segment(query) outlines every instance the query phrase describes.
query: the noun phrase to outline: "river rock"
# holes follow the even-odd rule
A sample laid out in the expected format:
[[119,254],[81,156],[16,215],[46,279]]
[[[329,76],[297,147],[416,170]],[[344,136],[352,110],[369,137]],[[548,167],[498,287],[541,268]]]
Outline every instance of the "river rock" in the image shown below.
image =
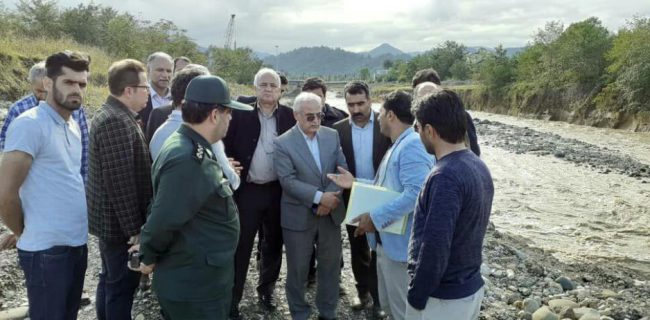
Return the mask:
[[603,299],[611,298],[615,298],[619,296],[619,294],[611,290],[606,289],[602,291],[597,296]]
[[592,309],[592,310],[578,318],[580,320],[601,320],[600,318],[600,314],[596,311]]
[[575,319],[575,315],[572,308],[570,307],[564,307],[559,313],[559,317],[562,319]]
[[523,300],[523,310],[531,314],[541,307],[541,299],[534,297],[532,298],[527,298]]
[[580,306],[575,302],[570,300],[564,299],[555,299],[549,301],[548,304],[551,310],[555,312],[560,312],[563,308],[567,307],[572,308],[576,308]]
[[574,290],[575,288],[575,284],[569,278],[564,276],[560,276],[554,281],[556,282],[559,284],[560,284],[564,291]]
[[19,307],[0,312],[0,320],[5,320],[24,319],[28,314],[28,307]]
[[598,314],[598,317],[600,317],[599,313],[595,309],[582,307],[577,307],[579,308],[574,308],[573,311],[576,317],[576,319],[582,319],[582,317],[588,314]]
[[549,283],[548,284],[548,288],[547,288],[544,290],[546,294],[550,296],[555,295],[562,294],[564,291],[563,287],[559,284],[555,282],[551,282]]
[[532,316],[532,320],[559,320],[561,319],[546,306],[543,306],[534,312]]

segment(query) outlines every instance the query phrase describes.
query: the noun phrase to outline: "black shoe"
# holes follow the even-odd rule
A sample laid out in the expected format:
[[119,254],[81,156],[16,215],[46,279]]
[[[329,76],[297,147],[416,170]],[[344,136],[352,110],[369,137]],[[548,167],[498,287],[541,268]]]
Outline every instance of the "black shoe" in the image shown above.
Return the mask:
[[258,296],[258,300],[259,304],[263,306],[267,311],[273,311],[277,308],[273,294],[259,294]]
[[336,318],[328,318],[320,316],[319,315],[318,320],[336,320]]
[[350,303],[350,307],[354,310],[359,311],[369,307],[371,303],[371,299],[370,295],[368,293],[364,294],[361,294],[363,295],[353,297]]

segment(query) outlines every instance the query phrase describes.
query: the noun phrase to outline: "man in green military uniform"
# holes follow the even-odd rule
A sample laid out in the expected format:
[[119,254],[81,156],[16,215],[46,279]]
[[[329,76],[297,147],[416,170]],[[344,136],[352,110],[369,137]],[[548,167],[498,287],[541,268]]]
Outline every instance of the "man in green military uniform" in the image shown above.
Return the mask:
[[211,145],[225,136],[231,116],[231,109],[252,110],[252,107],[230,100],[229,90],[224,80],[215,76],[198,76],[188,84],[182,109],[183,125],[167,139],[152,168],[152,178],[154,194],[150,214],[142,229],[139,248],[142,259],[139,270],[146,275],[154,270],[153,287],[159,300],[165,319],[226,319],[230,307],[234,275],[234,256],[239,236],[239,223],[237,210],[229,184],[211,150]]

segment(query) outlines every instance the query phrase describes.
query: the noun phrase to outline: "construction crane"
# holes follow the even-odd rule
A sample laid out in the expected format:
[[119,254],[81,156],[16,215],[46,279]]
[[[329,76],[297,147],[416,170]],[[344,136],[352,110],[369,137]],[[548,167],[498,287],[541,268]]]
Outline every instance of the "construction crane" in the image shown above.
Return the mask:
[[225,36],[225,40],[224,49],[236,49],[236,41],[234,38],[235,18],[235,14],[231,14],[231,17],[228,24]]

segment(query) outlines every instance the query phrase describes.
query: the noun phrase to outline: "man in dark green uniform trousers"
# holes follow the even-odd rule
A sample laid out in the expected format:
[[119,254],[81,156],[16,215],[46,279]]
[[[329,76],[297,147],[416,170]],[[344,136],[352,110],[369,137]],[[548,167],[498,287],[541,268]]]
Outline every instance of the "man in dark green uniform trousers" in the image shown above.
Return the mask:
[[237,210],[229,184],[215,158],[210,146],[225,136],[231,116],[231,109],[252,110],[250,106],[230,100],[229,90],[224,80],[215,76],[198,76],[188,84],[182,109],[183,125],[167,139],[152,168],[152,178],[154,193],[150,214],[142,229],[139,249],[143,259],[139,270],[146,275],[154,270],[153,287],[159,300],[165,319],[226,319],[230,308],[234,274],[234,256],[239,236],[239,223]]

